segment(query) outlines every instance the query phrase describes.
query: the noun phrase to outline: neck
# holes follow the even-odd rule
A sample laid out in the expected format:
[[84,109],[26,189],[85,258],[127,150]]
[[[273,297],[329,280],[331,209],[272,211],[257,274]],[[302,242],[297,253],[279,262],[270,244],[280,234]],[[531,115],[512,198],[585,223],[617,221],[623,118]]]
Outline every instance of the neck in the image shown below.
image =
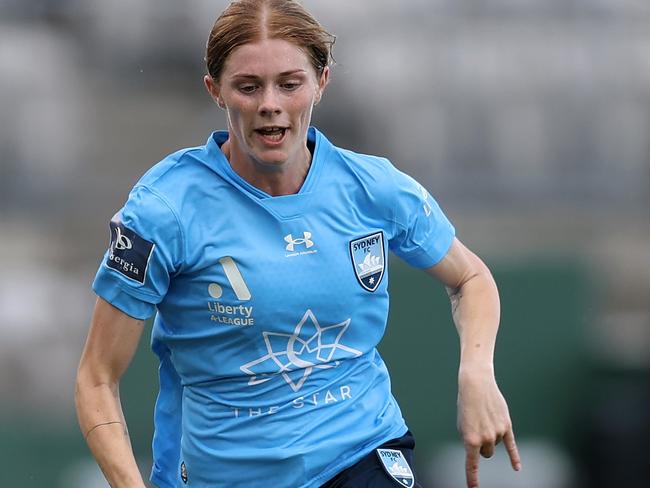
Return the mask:
[[307,147],[302,148],[299,154],[284,163],[276,165],[263,164],[236,150],[230,138],[220,147],[223,153],[236,173],[250,184],[272,196],[278,196],[295,194],[299,192],[307,176],[311,163],[311,153]]

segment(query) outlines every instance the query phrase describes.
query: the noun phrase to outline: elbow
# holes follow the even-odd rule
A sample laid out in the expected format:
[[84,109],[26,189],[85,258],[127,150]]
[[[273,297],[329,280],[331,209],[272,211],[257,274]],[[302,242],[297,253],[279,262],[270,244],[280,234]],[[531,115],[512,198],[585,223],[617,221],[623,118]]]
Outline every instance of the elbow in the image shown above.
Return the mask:
[[87,405],[93,403],[93,399],[98,396],[102,396],[104,392],[108,391],[117,398],[118,394],[119,380],[100,368],[94,367],[89,363],[82,360],[77,371],[75,384],[74,395],[75,406],[78,413]]
[[74,392],[74,400],[77,413],[80,414],[90,391],[92,391],[92,385],[93,383],[90,379],[89,373],[82,363],[79,367],[76,376]]
[[458,288],[460,290],[468,284],[471,283],[481,283],[490,286],[495,284],[491,271],[481,258],[480,258],[475,254],[470,251],[469,253],[469,265]]
[[[451,287],[447,286],[446,289],[449,296],[452,301],[459,299],[462,295],[463,289],[465,289],[468,284],[476,280],[481,278],[485,273],[481,270],[472,269],[463,274],[461,278],[456,285]],[[486,267],[487,275],[489,275],[489,272]]]
[[74,394],[75,404],[79,407],[80,401],[86,393],[91,389],[92,381],[90,381],[87,373],[80,368],[77,373],[75,384]]
[[498,290],[495,282],[489,269],[484,264],[480,267],[474,268],[464,276],[462,280],[454,287],[447,287],[447,292],[454,312],[460,304],[464,297],[471,297],[482,296],[486,294],[493,296],[498,303]]

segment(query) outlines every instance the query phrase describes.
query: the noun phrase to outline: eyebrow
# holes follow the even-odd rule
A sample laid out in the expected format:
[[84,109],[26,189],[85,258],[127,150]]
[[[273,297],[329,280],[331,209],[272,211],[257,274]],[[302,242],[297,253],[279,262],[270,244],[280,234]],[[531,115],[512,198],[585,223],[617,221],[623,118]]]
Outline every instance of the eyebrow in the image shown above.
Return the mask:
[[[306,73],[306,70],[302,69],[297,69],[293,70],[285,71],[279,74],[280,77],[284,77],[289,76],[296,74]],[[261,78],[257,75],[245,73],[235,73],[232,78],[239,78],[256,79]]]

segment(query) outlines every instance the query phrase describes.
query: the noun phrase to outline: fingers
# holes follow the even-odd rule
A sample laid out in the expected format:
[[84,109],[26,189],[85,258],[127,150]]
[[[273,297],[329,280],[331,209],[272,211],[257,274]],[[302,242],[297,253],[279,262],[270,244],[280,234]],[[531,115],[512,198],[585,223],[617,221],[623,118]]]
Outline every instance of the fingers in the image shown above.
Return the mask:
[[502,436],[497,436],[496,440],[484,442],[481,446],[480,453],[483,457],[487,458],[491,458],[494,454],[495,448],[502,440]]
[[478,474],[479,468],[479,462],[480,458],[479,453],[479,448],[466,444],[466,479],[468,488],[478,488],[479,486]]
[[465,442],[466,456],[466,464],[465,462],[467,487],[470,488],[479,488],[479,475],[478,477],[480,456],[488,458],[492,457],[494,453],[495,447],[502,439],[503,441],[513,469],[517,471],[521,470],[521,462],[513,431],[511,428],[501,437],[497,437],[494,442],[487,442],[480,445]]
[[511,464],[514,470],[519,471],[521,468],[521,461],[515,439],[513,430],[509,429],[506,433],[503,438],[505,447],[511,462]]
[[482,445],[480,449],[480,453],[483,457],[487,458],[491,458],[493,456],[495,448],[495,444],[491,443],[487,443]]

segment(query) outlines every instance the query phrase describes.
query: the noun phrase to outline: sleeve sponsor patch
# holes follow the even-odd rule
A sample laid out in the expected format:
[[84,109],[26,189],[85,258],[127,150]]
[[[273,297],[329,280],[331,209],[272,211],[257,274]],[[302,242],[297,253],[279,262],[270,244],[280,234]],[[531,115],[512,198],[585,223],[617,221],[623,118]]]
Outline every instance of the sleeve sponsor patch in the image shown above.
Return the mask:
[[144,284],[147,268],[154,246],[152,242],[146,240],[133,231],[128,228],[121,222],[113,219],[110,223],[110,231],[111,237],[108,255],[106,265],[127,277],[139,283]]

